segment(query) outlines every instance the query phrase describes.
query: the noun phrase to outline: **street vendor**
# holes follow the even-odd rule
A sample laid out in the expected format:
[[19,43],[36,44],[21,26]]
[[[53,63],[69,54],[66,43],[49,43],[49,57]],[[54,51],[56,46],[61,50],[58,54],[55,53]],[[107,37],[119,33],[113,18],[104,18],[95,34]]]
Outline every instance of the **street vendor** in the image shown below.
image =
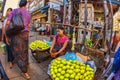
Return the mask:
[[64,28],[61,26],[60,25],[57,29],[57,35],[54,36],[54,41],[53,39],[52,45],[50,49],[50,53],[52,58],[56,58],[57,57],[65,54],[67,45],[69,40],[69,39],[65,34]]

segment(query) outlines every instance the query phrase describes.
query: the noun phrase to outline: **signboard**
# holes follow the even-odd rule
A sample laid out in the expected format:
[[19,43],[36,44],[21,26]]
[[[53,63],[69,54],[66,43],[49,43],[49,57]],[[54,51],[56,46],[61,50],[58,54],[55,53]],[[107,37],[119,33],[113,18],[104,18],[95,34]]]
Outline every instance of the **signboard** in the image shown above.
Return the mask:
[[39,8],[43,7],[45,2],[46,1],[42,0],[43,1],[39,2],[38,7],[39,5]]
[[45,1],[44,0],[38,1],[40,0],[36,1],[33,1],[30,5],[30,11],[33,12],[35,10],[39,9],[44,6]]
[[103,26],[103,22],[99,21],[94,21],[93,24],[94,27],[102,27]]
[[50,8],[52,8],[56,10],[60,11],[60,5],[52,2],[49,2]]
[[63,5],[63,0],[48,0],[51,2],[56,4]]

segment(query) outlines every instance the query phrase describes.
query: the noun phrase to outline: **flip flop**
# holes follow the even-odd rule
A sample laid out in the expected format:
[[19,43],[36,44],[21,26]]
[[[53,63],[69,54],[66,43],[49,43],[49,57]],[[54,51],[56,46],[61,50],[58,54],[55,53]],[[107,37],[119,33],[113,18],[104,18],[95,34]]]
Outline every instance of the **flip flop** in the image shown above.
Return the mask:
[[29,76],[25,76],[24,73],[21,73],[21,74],[26,80],[30,80],[31,77]]

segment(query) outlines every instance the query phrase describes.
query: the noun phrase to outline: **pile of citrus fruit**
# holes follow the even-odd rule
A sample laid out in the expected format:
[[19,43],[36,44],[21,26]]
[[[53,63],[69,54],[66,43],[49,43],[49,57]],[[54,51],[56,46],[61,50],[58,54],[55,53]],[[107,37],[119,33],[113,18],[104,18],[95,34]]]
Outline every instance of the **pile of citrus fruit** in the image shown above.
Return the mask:
[[38,48],[42,50],[50,48],[50,46],[45,42],[38,40],[37,40],[33,42],[29,45],[30,49],[34,50],[38,49]]
[[66,59],[59,58],[55,59],[51,64],[50,69],[51,78],[52,76],[53,80],[93,80],[94,76],[94,69],[93,69],[88,65],[86,63],[86,65],[83,63],[76,60],[69,60],[67,61]]

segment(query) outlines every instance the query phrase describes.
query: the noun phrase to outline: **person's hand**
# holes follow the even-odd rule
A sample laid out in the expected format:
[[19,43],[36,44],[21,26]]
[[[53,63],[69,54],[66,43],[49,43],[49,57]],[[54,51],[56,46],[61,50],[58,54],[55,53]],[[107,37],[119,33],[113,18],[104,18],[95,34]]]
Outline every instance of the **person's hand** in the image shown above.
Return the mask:
[[56,53],[52,53],[51,56],[52,58],[56,58],[58,54]]
[[51,53],[49,54],[52,54],[52,50],[48,51]]
[[6,38],[6,42],[9,46],[11,44],[8,42],[10,42],[8,38]]
[[2,43],[4,39],[2,37]]
[[55,54],[51,53],[50,52],[52,59],[53,57],[53,55]]

